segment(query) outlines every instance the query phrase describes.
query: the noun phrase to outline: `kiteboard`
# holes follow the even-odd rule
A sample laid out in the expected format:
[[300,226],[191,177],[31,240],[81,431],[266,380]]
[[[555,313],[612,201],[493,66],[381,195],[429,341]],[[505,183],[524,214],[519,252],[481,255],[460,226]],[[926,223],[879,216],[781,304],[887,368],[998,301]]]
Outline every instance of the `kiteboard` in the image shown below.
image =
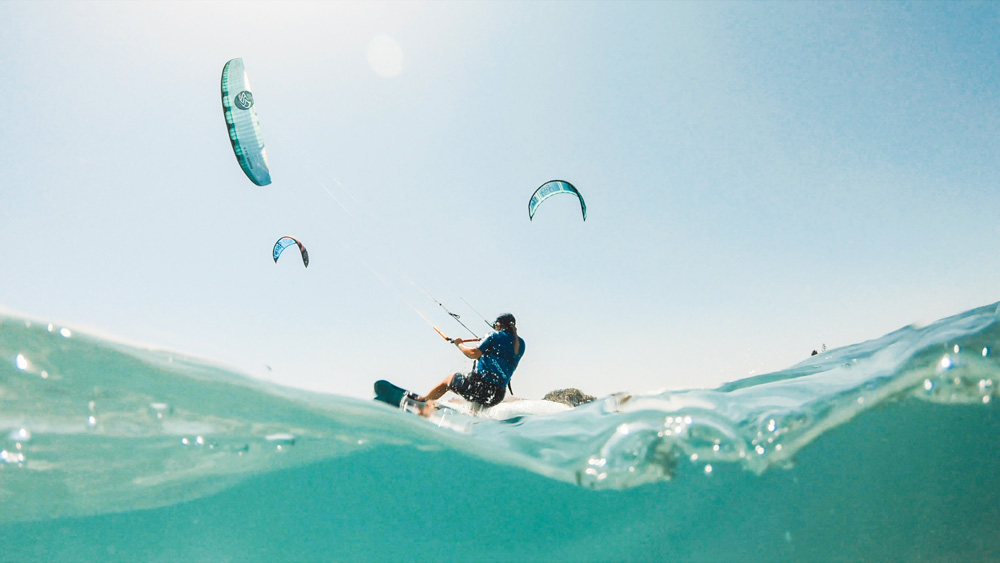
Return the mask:
[[375,400],[396,407],[405,412],[423,416],[438,427],[445,427],[459,432],[466,433],[470,431],[470,423],[460,417],[456,418],[456,411],[447,406],[439,404],[431,411],[421,415],[427,403],[417,400],[418,395],[412,392],[397,386],[385,380],[379,380],[374,383]]
[[375,399],[396,407],[403,408],[404,403],[413,403],[422,406],[425,404],[416,400],[417,394],[397,386],[385,380],[379,380],[374,383]]

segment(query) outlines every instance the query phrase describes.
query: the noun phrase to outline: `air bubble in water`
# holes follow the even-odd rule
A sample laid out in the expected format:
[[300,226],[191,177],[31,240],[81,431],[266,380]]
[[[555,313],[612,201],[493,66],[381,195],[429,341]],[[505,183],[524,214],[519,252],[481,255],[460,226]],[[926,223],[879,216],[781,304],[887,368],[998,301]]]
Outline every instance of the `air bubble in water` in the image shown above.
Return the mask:
[[278,451],[282,451],[288,447],[295,445],[295,437],[289,433],[277,433],[265,436],[265,439],[275,445],[275,446]]
[[21,464],[26,460],[23,454],[19,452],[9,452],[6,450],[0,450],[0,464]]

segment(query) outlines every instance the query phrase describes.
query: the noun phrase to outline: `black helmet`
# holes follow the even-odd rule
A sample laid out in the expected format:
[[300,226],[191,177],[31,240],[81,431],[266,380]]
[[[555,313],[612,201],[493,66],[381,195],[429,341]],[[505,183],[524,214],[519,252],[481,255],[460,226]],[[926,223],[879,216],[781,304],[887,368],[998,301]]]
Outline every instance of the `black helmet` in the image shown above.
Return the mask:
[[504,313],[496,318],[495,324],[499,323],[502,329],[506,329],[510,328],[515,327],[516,323],[515,317],[510,313]]

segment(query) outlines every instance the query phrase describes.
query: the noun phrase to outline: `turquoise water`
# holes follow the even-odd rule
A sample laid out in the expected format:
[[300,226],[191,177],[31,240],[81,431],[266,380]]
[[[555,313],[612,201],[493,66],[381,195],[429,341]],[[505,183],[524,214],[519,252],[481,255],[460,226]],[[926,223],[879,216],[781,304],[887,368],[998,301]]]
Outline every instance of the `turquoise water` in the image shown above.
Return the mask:
[[474,418],[455,411],[430,422],[375,402],[280,388],[174,352],[141,349],[21,318],[0,317],[0,561],[62,561],[659,561],[1000,560],[1000,415],[998,411],[1000,322],[996,303],[922,327],[906,327],[885,337],[824,353],[787,370],[734,382],[715,390],[690,390],[643,396],[614,395],[566,412],[537,401],[515,403]]

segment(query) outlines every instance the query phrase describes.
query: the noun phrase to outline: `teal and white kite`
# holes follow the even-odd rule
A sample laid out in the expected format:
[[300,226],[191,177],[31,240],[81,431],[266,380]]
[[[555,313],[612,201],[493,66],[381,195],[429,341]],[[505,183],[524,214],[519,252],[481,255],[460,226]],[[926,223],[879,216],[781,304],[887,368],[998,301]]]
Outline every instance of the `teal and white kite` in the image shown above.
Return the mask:
[[295,245],[298,245],[305,268],[309,266],[309,256],[305,247],[301,242],[294,238],[289,236],[283,236],[277,240],[273,248],[272,254],[275,264],[284,250],[288,247]]
[[247,177],[258,186],[265,186],[271,183],[266,152],[254,99],[242,58],[235,58],[226,63],[222,72],[221,85],[222,104],[229,134],[235,155]]
[[585,201],[579,191],[569,182],[558,180],[552,180],[541,185],[533,194],[528,204],[529,220],[532,220],[535,213],[539,205],[544,201],[557,194],[564,193],[574,195],[579,199],[584,221],[586,220],[587,214]]

